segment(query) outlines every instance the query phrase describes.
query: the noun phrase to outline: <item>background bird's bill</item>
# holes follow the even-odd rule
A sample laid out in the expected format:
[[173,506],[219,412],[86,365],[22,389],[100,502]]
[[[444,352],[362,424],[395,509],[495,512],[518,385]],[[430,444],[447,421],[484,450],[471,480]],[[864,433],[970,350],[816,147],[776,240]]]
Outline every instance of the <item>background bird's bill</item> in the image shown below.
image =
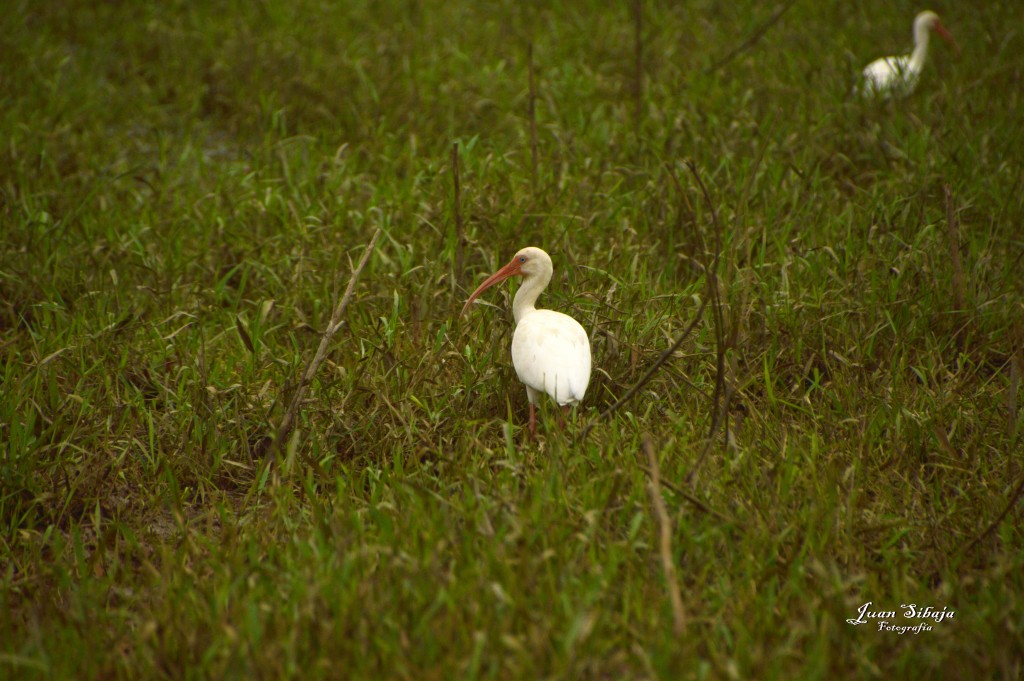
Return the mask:
[[937,22],[933,28],[936,33],[950,44],[958,55],[962,52],[958,44],[950,33],[941,22]]

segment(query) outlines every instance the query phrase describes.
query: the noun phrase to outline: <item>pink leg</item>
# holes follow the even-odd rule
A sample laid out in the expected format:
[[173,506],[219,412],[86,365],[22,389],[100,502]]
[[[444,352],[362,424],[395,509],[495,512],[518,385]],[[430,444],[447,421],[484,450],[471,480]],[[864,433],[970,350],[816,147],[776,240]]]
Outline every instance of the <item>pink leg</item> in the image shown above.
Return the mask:
[[536,416],[535,405],[530,401],[529,408],[529,416],[528,431],[531,438],[535,437],[536,431]]

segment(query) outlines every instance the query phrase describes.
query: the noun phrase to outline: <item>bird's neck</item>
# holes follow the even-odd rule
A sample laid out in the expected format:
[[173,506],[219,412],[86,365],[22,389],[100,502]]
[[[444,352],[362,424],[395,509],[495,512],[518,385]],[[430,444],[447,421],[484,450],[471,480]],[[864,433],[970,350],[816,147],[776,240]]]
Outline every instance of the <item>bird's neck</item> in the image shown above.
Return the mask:
[[516,323],[518,324],[522,318],[536,310],[535,304],[539,296],[550,281],[550,273],[546,277],[542,275],[536,275],[525,278],[514,296],[513,305],[513,315]]
[[930,30],[926,27],[916,27],[914,32],[915,46],[910,58],[908,66],[908,70],[913,73],[919,72],[922,68],[925,62],[927,55]]

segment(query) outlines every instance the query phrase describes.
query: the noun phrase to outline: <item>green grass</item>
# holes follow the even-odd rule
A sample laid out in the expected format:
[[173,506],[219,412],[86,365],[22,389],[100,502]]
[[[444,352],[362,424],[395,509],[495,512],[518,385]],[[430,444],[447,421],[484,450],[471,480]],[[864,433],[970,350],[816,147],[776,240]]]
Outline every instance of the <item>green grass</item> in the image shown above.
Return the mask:
[[[876,57],[908,50],[915,3],[797,3],[754,46],[713,74],[706,69],[769,19],[775,7],[753,2],[644,3],[642,119],[634,111],[634,29],[630,7],[582,1],[557,9],[526,2],[57,3],[20,0],[0,15],[0,629],[0,674],[7,678],[171,678],[648,679],[1019,678],[1024,672],[1024,503],[1005,510],[1024,471],[1024,397],[1018,389],[1024,357],[1024,153],[1022,8],[1015,1],[937,8],[964,50],[959,59],[940,41],[913,96],[880,106],[849,96],[859,68]],[[573,314],[590,332],[596,372],[572,427],[560,432],[546,408],[538,442],[525,439],[526,396],[509,363],[511,287],[494,290],[461,321],[456,314],[475,284],[527,244],[548,249],[557,270],[540,304]],[[711,215],[685,159],[696,164],[723,225],[719,276],[731,442],[718,433],[706,457],[718,347],[711,308],[679,351],[621,411],[597,421],[689,324],[707,292]],[[266,467],[256,450],[275,428],[355,263],[376,227],[385,230],[329,355],[313,383],[295,435]],[[657,447],[687,628],[675,635],[641,442],[648,434]],[[956,616],[914,636],[846,624],[866,601],[883,610],[909,603],[954,609]],[[457,272],[450,152],[460,142],[466,268]],[[943,185],[954,195],[967,310],[957,310]],[[532,188],[526,54],[534,42],[540,176]]]

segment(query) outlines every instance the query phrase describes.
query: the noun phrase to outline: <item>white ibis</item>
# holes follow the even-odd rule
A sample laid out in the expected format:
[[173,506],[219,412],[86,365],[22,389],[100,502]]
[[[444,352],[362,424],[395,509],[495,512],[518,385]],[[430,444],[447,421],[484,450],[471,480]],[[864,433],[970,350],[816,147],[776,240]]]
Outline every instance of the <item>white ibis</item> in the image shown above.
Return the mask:
[[536,405],[540,394],[547,393],[567,412],[569,406],[578,404],[583,398],[589,382],[591,370],[591,352],[587,333],[575,319],[558,312],[534,307],[536,300],[548,284],[552,275],[552,261],[548,254],[540,248],[528,247],[518,251],[509,263],[485,280],[472,294],[465,304],[460,315],[464,313],[480,294],[493,285],[516,275],[525,278],[514,296],[513,313],[516,324],[511,346],[512,362],[518,377],[526,386],[530,412],[528,429],[532,437],[536,432]]
[[916,16],[913,24],[914,46],[913,52],[909,55],[886,57],[878,59],[869,64],[862,73],[861,93],[866,96],[878,96],[884,99],[896,94],[905,95],[913,91],[926,61],[930,32],[934,31],[949,43],[959,53],[959,48],[952,36],[942,24],[938,15],[931,11],[923,11]]

